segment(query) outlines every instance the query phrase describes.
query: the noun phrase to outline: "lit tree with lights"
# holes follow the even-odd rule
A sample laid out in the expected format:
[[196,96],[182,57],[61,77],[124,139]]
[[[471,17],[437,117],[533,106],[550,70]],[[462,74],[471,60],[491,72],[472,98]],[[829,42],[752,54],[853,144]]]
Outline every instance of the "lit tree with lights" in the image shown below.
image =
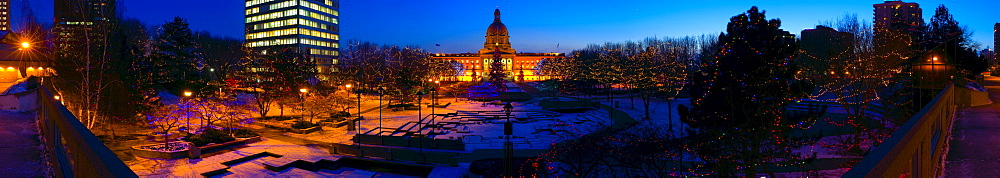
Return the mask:
[[348,83],[354,83],[369,87],[362,89],[372,92],[379,87],[383,87],[390,100],[395,99],[405,102],[413,100],[412,94],[420,90],[430,90],[427,79],[436,78],[442,75],[449,75],[455,73],[454,63],[433,59],[430,53],[420,48],[413,46],[400,47],[400,46],[379,45],[371,42],[349,41],[343,51],[340,62],[340,77]]
[[[810,78],[814,78],[817,86],[815,91],[811,94],[810,99],[821,101],[837,103],[844,110],[846,117],[842,120],[829,120],[830,124],[837,126],[847,126],[854,129],[852,133],[846,136],[837,137],[833,143],[821,143],[823,147],[827,148],[836,153],[846,155],[862,155],[871,145],[879,143],[910,117],[914,113],[911,109],[913,104],[910,87],[912,80],[908,75],[903,75],[907,65],[904,60],[891,60],[910,52],[888,53],[879,49],[886,44],[877,43],[874,33],[874,29],[870,23],[860,21],[856,15],[848,15],[826,25],[851,35],[832,37],[829,41],[844,42],[850,42],[847,47],[833,49],[829,51],[800,50],[800,57],[811,60],[826,60],[823,66],[814,66],[815,69],[824,69],[820,75],[804,75]],[[901,33],[887,33],[883,35],[901,35],[893,38],[902,38],[906,36]],[[815,53],[827,53],[827,59],[822,59]]]
[[250,87],[255,94],[254,103],[260,116],[266,116],[272,104],[283,98],[297,98],[299,88],[309,85],[308,80],[315,78],[317,72],[314,60],[293,48],[273,48],[262,51],[253,51],[249,49],[245,49],[248,53],[245,66],[252,69],[241,71],[241,73],[237,74],[246,86]]
[[732,17],[726,32],[719,38],[720,48],[715,53],[715,61],[707,67],[707,81],[696,83],[692,92],[692,108],[685,122],[697,130],[696,134],[690,136],[695,151],[705,162],[710,171],[725,176],[745,175],[754,177],[759,171],[770,172],[767,166],[797,164],[796,157],[790,151],[801,144],[799,139],[791,138],[789,134],[801,120],[786,115],[785,108],[795,100],[805,96],[806,91],[802,91],[801,83],[793,78],[798,68],[791,63],[798,51],[794,36],[780,29],[781,21],[776,19],[767,20],[764,13],[759,11],[757,7],[753,7],[745,13]]
[[507,88],[505,84],[507,75],[504,68],[502,61],[503,60],[501,56],[500,48],[496,48],[496,50],[493,54],[493,58],[490,64],[490,72],[488,73],[489,79],[489,84],[492,85],[496,92],[504,92]]

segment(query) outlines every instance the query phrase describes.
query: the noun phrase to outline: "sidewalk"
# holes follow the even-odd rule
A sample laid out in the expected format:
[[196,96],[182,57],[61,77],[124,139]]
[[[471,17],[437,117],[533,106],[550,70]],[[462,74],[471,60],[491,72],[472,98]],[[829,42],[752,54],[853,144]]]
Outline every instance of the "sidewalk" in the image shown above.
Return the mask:
[[42,177],[51,176],[46,173],[47,168],[47,164],[43,158],[43,153],[44,149],[39,138],[39,131],[36,124],[36,120],[33,113],[20,113],[0,111],[0,152],[5,153],[0,155],[0,174],[4,177]]
[[996,103],[1000,100],[1000,78],[994,77],[986,77],[986,81],[983,85],[987,87],[990,93],[990,99],[995,102],[989,105],[967,108],[959,108],[953,128],[953,132],[949,150],[945,163],[945,172],[944,177],[992,177],[1000,174],[1000,169],[997,169],[997,165],[1000,165],[1000,131],[1000,103]]

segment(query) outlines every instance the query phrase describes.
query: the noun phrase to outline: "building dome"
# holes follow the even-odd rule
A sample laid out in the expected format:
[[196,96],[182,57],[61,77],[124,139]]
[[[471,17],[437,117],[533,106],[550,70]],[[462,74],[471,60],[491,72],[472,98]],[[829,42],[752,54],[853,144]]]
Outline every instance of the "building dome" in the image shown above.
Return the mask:
[[509,39],[508,30],[506,26],[501,22],[500,17],[500,10],[497,8],[494,12],[495,17],[493,23],[488,27],[486,36],[485,37],[486,41],[484,44],[484,48],[480,50],[480,54],[491,54],[498,51],[505,54],[512,54],[516,53],[516,50],[512,49]]
[[508,31],[506,26],[501,22],[500,17],[500,13],[499,9],[496,9],[494,13],[495,17],[494,21],[488,28],[487,32],[487,36],[508,36]]

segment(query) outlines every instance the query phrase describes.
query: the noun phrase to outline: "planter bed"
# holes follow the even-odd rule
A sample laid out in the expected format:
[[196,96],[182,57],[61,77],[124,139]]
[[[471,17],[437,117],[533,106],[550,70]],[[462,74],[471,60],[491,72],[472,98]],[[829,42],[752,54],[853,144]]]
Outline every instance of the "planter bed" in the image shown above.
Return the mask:
[[292,128],[291,127],[290,132],[298,134],[306,134],[322,130],[322,126],[318,125],[314,126],[315,127],[304,129],[296,129]]
[[[142,147],[157,145],[161,145],[161,143],[153,144],[134,146],[132,147],[134,151],[133,153],[137,156],[149,158],[176,159],[188,157],[189,149],[186,148],[182,150],[172,151],[166,152],[147,149],[143,149]],[[239,138],[236,140],[228,142],[216,144],[211,144],[203,146],[198,147],[199,150],[203,150],[201,154],[207,154],[216,151],[223,150],[219,148],[227,148],[231,146],[243,145],[251,143],[258,142],[262,140],[262,136],[254,136],[256,137],[244,138]],[[178,141],[176,142],[170,142],[173,143],[180,143],[187,144],[190,142],[184,142]]]
[[[161,135],[146,135],[146,139],[147,141],[156,142],[164,142],[164,137]],[[181,133],[177,132],[172,132],[167,136],[167,140],[175,140],[178,138],[183,137]]]
[[[134,146],[132,147],[134,151],[133,153],[137,156],[149,158],[175,159],[187,157],[189,148],[185,148],[181,150],[169,151],[160,151],[148,149],[142,147],[161,145],[164,143],[157,143],[155,144],[151,144]],[[170,142],[170,144],[188,144],[189,142],[174,141],[176,142]]]

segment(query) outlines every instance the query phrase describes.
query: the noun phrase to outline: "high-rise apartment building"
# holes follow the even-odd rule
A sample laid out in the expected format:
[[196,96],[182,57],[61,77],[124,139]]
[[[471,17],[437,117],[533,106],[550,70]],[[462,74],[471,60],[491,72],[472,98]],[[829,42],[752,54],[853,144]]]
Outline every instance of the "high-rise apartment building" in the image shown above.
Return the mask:
[[804,52],[799,55],[796,62],[800,64],[801,70],[799,74],[803,77],[812,77],[832,74],[845,73],[845,69],[853,66],[842,66],[850,57],[848,52],[853,50],[855,39],[854,34],[846,32],[839,32],[832,28],[824,26],[818,26],[814,29],[806,29],[801,32],[800,49]]
[[874,37],[876,48],[879,52],[888,56],[887,60],[897,60],[905,58],[908,54],[909,45],[911,44],[911,36],[910,32],[924,23],[922,16],[922,10],[918,3],[910,3],[899,1],[886,1],[883,3],[873,5],[874,9]]
[[886,1],[883,3],[873,5],[875,18],[874,25],[875,29],[900,29],[912,26],[919,26],[923,24],[922,11],[918,3],[910,3],[899,1]]
[[100,41],[106,36],[108,24],[117,16],[116,5],[116,0],[55,0],[54,11],[55,25],[54,29],[56,38],[55,43],[57,52],[61,55],[68,51],[78,51],[83,49],[73,49],[73,44],[84,39],[88,39],[90,44],[101,44]]
[[247,45],[253,49],[262,51],[272,48],[296,48],[302,52],[309,54],[317,63],[320,73],[336,70],[331,67],[337,63],[339,55],[339,0],[245,0],[245,17],[246,39]]
[[0,31],[3,31],[10,30],[10,0],[0,0]]
[[995,57],[995,53],[992,49],[986,48],[988,49],[983,49],[980,53],[980,54],[987,62],[987,64],[988,68],[996,65]]

